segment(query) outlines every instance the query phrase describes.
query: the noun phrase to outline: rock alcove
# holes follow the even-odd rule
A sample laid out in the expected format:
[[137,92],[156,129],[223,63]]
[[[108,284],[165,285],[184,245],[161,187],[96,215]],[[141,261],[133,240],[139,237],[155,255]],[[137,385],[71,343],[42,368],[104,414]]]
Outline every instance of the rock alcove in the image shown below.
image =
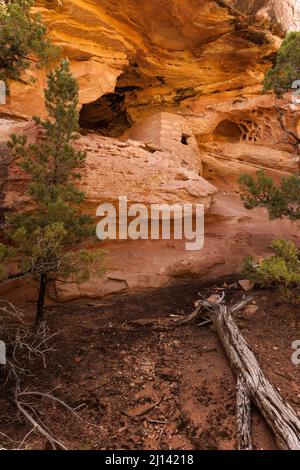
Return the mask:
[[90,103],[84,104],[80,112],[80,117],[79,124],[82,129],[87,129],[96,131],[104,136],[115,137],[120,137],[125,131],[131,127],[131,119],[129,114],[127,111],[125,103],[125,95],[118,93],[109,93],[104,95],[95,101]]
[[218,141],[233,142],[238,142],[241,140],[242,136],[242,132],[238,124],[228,119],[221,121],[216,128],[214,132],[214,140]]
[[216,141],[234,143],[242,142],[249,143],[258,143],[260,139],[263,132],[263,128],[256,122],[247,118],[239,121],[234,121],[229,119],[225,119],[220,122],[215,129],[213,133],[213,140]]

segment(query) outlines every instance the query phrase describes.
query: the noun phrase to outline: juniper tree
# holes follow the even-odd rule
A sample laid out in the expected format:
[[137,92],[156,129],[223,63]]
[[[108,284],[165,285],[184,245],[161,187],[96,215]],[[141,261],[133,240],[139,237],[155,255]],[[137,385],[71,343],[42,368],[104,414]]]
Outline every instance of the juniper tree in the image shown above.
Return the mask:
[[280,98],[283,94],[291,88],[293,82],[300,79],[300,32],[292,32],[287,34],[281,45],[281,46],[276,55],[274,66],[266,74],[264,82],[264,90],[272,90],[275,92],[276,96]]
[[300,179],[298,175],[291,175],[287,177],[283,177],[279,185],[276,185],[273,179],[261,170],[257,172],[256,177],[246,174],[241,175],[239,179],[242,199],[246,208],[251,209],[258,207],[263,207],[267,208],[269,216],[271,220],[286,217],[291,220],[295,220],[300,219]]
[[58,48],[54,47],[46,37],[47,32],[46,28],[43,24],[39,15],[31,15],[31,9],[35,3],[34,0],[0,0],[0,78],[7,84],[10,79],[15,80],[20,80],[23,72],[29,68],[31,64],[42,65],[50,61],[58,56]]
[[[300,219],[300,182],[299,175],[295,174],[285,178],[282,178],[280,184],[276,185],[271,177],[267,176],[263,171],[258,171],[256,177],[246,174],[242,175],[239,180],[242,192],[242,199],[245,205],[248,209],[252,209],[256,207],[266,207],[271,219],[286,217],[292,220]],[[288,33],[277,53],[274,66],[267,72],[264,83],[265,90],[273,90],[277,98],[281,97],[283,93],[289,90],[295,80],[300,80],[300,33],[296,32]],[[298,155],[300,139],[297,133],[288,128],[285,122],[283,111],[277,106],[278,115],[280,124],[283,130],[289,138],[289,143],[295,147]]]
[[31,198],[32,208],[10,218],[9,223],[9,242],[21,258],[19,265],[21,276],[33,275],[39,277],[39,291],[36,322],[42,321],[47,284],[54,279],[61,280],[66,278],[70,282],[82,282],[90,277],[92,272],[99,276],[103,271],[104,255],[103,250],[91,251],[79,248],[79,244],[93,236],[95,227],[90,216],[84,214],[81,207],[85,196],[75,183],[80,179],[80,171],[85,165],[86,153],[75,148],[74,144],[78,136],[78,85],[70,70],[69,61],[63,60],[59,66],[48,75],[48,86],[45,92],[45,103],[48,114],[48,119],[33,118],[42,132],[42,138],[34,144],[28,143],[26,137],[13,135],[8,144],[18,164],[29,176],[28,194]]
[[[296,174],[281,178],[280,184],[275,184],[273,179],[262,170],[257,172],[256,177],[246,174],[241,175],[239,179],[242,199],[246,208],[251,209],[258,207],[266,207],[271,220],[276,219],[287,218],[294,221],[300,219],[300,176]],[[292,288],[300,285],[299,253],[296,247],[292,242],[283,240],[275,240],[272,245],[275,255],[256,263],[252,257],[246,258],[243,269],[243,274],[260,286],[266,287],[275,286],[281,286],[285,293],[285,297],[294,298]],[[289,33],[284,40],[277,54],[275,63],[265,76],[264,89],[274,91],[276,98],[281,98],[283,94],[292,87],[293,82],[300,79],[300,33]],[[294,146],[298,155],[300,139],[297,133],[288,128],[285,122],[283,112],[280,107],[276,106],[281,127],[286,134],[290,144]]]
[[[281,46],[277,52],[274,65],[268,71],[264,80],[264,90],[266,91],[273,90],[276,98],[282,98],[283,94],[291,89],[294,82],[300,80],[300,32],[292,32],[287,34],[281,45]],[[291,145],[295,148],[295,154],[298,155],[300,146],[300,139],[297,133],[288,127],[285,121],[284,113],[276,101],[276,108],[280,125],[287,137],[287,143]],[[299,164],[299,171],[300,169],[300,162]]]
[[[300,219],[300,179],[298,175],[293,175],[282,178],[280,184],[276,185],[271,177],[267,176],[264,171],[258,171],[256,178],[246,174],[242,175],[239,180],[241,191],[241,197],[246,208],[251,210],[257,207],[265,207],[268,211],[270,220],[280,219],[285,217],[292,221]],[[299,289],[300,285],[300,272],[299,251],[293,242],[286,240],[274,240],[271,246],[276,255],[272,256],[257,262],[253,257],[246,257],[242,271],[242,275],[253,282],[260,287],[280,287],[284,300],[292,301],[299,300],[296,294],[295,288]]]

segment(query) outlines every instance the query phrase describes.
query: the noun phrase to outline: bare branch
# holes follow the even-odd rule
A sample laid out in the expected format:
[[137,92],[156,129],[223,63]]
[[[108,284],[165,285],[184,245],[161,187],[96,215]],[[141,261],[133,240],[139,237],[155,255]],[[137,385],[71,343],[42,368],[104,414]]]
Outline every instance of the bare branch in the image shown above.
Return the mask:
[[281,127],[284,132],[295,140],[296,142],[293,144],[292,145],[296,146],[300,144],[300,139],[297,134],[287,128],[284,119],[284,115],[282,111],[279,106],[276,106],[276,110],[278,113],[278,119]]

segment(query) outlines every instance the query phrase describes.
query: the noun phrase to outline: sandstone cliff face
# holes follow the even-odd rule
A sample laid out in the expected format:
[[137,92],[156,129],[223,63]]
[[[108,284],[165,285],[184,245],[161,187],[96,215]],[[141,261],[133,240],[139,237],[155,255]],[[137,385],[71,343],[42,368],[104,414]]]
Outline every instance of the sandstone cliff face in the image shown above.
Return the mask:
[[247,15],[251,15],[257,22],[265,25],[269,25],[272,29],[283,32],[294,29],[297,24],[296,5],[299,0],[230,0],[230,3],[238,10]]
[[[270,223],[266,213],[261,210],[249,212],[242,207],[237,190],[237,178],[244,171],[252,173],[263,167],[276,178],[296,170],[297,166],[293,153],[279,124],[272,95],[261,95],[261,81],[281,40],[282,32],[297,26],[297,13],[293,0],[215,0],[150,0],[143,2],[136,0],[63,0],[59,1],[37,1],[37,8],[49,27],[51,38],[61,46],[64,54],[70,58],[73,72],[79,80],[81,109],[80,121],[84,134],[78,145],[88,150],[87,164],[81,183],[87,195],[86,210],[94,214],[97,206],[103,202],[117,203],[119,195],[127,195],[129,202],[152,203],[204,203],[206,210],[206,232],[204,249],[198,252],[186,252],[184,241],[174,240],[106,242],[102,245],[109,251],[109,268],[105,280],[94,280],[79,286],[57,284],[49,292],[51,299],[63,300],[85,296],[96,297],[124,290],[159,286],[181,276],[198,276],[204,280],[239,271],[243,257],[248,253],[262,255],[267,252],[270,241],[277,237],[293,237],[297,241],[297,225],[284,221]],[[11,163],[4,145],[11,131],[24,132],[32,139],[36,138],[36,129],[27,119],[34,114],[43,115],[42,91],[45,84],[45,71],[35,72],[37,80],[34,85],[12,84],[10,103],[0,107],[0,153],[1,159],[0,182],[3,193],[1,204],[8,210],[18,210],[27,202],[25,176]],[[298,112],[291,113],[287,101],[280,103],[292,128],[297,129]],[[28,288],[25,293],[31,298],[33,294]]]
[[[275,51],[278,45],[278,37],[272,35],[271,30],[286,29],[292,18],[293,9],[291,0],[262,1],[238,0],[228,2],[205,0],[154,0],[143,2],[136,0],[64,0],[60,2],[43,0],[36,3],[37,7],[50,29],[50,35],[72,62],[73,70],[81,85],[81,103],[94,102],[105,93],[115,92],[124,100],[131,119],[136,120],[142,112],[149,113],[153,107],[160,108],[188,106],[189,101],[200,95],[218,93],[222,91],[235,92],[242,88],[250,91],[260,82],[269,63],[269,55]],[[11,102],[7,108],[8,112],[30,117],[33,112],[42,111],[42,90],[46,80],[41,72],[35,85],[26,87],[22,84],[13,84]],[[263,10],[265,21],[261,22],[259,14]]]

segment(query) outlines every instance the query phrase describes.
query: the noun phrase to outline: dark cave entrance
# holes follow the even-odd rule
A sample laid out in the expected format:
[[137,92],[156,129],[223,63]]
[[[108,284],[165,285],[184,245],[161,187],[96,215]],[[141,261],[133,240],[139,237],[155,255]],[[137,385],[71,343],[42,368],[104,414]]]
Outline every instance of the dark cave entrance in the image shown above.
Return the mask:
[[213,134],[214,139],[215,141],[234,142],[239,142],[241,139],[243,134],[241,129],[239,125],[236,123],[228,119],[221,121],[216,128]]
[[93,102],[83,105],[80,113],[79,124],[82,129],[94,130],[104,136],[113,137],[120,137],[125,131],[131,127],[132,123],[130,116],[127,111],[125,103],[125,94],[115,93],[108,93]]

